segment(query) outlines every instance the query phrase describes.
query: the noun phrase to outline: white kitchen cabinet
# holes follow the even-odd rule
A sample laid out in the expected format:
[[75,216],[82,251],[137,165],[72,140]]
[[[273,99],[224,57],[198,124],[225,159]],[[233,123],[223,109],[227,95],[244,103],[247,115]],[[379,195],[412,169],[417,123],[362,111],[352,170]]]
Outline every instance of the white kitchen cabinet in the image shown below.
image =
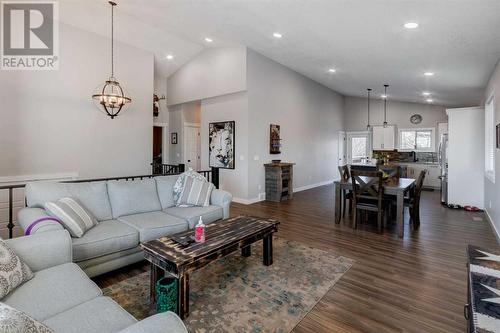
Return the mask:
[[407,164],[407,177],[410,178],[418,179],[419,175],[422,170],[427,170],[424,180],[424,187],[439,189],[441,184],[439,178],[440,174],[440,170],[438,165],[430,164],[420,164],[417,163],[413,164]]
[[375,150],[395,150],[395,126],[390,125],[386,127],[380,126],[372,126],[372,148]]

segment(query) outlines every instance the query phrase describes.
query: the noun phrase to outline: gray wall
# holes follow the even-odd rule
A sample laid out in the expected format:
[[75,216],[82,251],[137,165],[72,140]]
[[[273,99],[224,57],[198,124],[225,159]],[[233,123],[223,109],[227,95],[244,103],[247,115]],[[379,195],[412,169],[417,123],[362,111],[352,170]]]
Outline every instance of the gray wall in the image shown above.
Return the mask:
[[[497,238],[500,242],[500,220],[500,187],[498,183],[500,182],[500,150],[495,148],[495,176],[496,184],[491,182],[488,178],[485,177],[485,208],[496,229]],[[500,123],[500,61],[496,67],[489,81],[489,83],[485,92],[485,101],[490,98],[491,94],[495,96],[495,103],[494,107],[495,113],[495,123]]]
[[[343,130],[343,96],[270,59],[248,49],[247,56],[247,73],[249,116],[249,151],[248,162],[249,166],[248,183],[249,188],[248,198],[252,200],[257,198],[259,193],[265,192],[264,185],[264,169],[263,164],[275,159],[296,163],[294,167],[294,187],[298,189],[305,188],[332,181],[338,174],[337,169],[338,131]],[[281,126],[282,146],[281,155],[269,155],[269,124],[277,124]]]
[[152,155],[152,112],[151,101],[153,90],[153,54],[122,43],[115,43],[115,66],[116,76],[132,97],[130,108],[113,120],[101,113],[93,103],[91,96],[97,87],[107,79],[110,73],[109,52],[110,39],[66,25],[60,24],[60,69],[56,71],[3,71],[0,75],[0,99],[2,103],[0,110],[0,177],[70,173],[78,173],[81,178],[100,177],[142,174],[149,172]]
[[242,47],[232,47],[230,48],[210,48],[204,50],[189,62],[184,65],[177,71],[168,78],[167,84],[168,88],[168,105],[178,104],[232,93],[246,90],[246,48]]

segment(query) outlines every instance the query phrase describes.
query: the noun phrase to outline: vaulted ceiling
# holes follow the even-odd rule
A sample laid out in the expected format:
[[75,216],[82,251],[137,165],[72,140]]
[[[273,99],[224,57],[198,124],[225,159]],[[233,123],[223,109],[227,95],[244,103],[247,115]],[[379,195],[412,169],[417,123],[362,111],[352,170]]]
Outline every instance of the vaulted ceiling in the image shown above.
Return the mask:
[[[425,102],[422,92],[431,92],[435,104],[450,106],[468,106],[480,103],[488,78],[500,56],[500,1],[496,0],[121,0],[116,11],[116,23],[117,39],[154,52],[156,70],[160,75],[168,76],[206,47],[237,45],[247,46],[342,94],[349,96],[364,96],[367,88],[373,88],[376,94],[382,93],[384,83],[390,84],[389,97],[400,101]],[[105,0],[60,0],[60,21],[109,36],[109,6]],[[418,28],[410,30],[403,27],[405,22],[418,22]],[[283,34],[281,39],[273,37],[274,31]],[[434,77],[425,76],[423,72],[434,72]],[[204,42],[205,37],[213,38],[213,43]],[[175,57],[171,60],[166,59],[167,53]],[[328,72],[330,68],[336,69],[335,73]]]

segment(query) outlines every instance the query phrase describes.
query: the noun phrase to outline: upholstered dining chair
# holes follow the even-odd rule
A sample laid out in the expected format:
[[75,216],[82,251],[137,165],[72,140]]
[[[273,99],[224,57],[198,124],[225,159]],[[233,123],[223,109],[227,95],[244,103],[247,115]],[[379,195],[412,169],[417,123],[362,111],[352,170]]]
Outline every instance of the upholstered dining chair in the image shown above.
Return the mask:
[[[345,216],[345,212],[347,209],[347,200],[349,200],[349,211],[351,214],[352,210],[352,192],[344,189],[340,192],[342,197],[340,202],[341,202],[340,208],[341,210],[342,216]],[[344,165],[342,166],[338,166],[338,168],[340,175],[340,180],[343,181],[349,181],[351,176],[350,173],[349,167],[348,165]]]
[[382,183],[383,179],[383,173],[380,171],[373,171],[351,170],[351,174],[353,189],[353,228],[356,230],[359,216],[358,211],[368,211],[377,213],[377,226],[380,234],[382,231],[382,222],[384,210],[383,199],[383,187]]
[[420,225],[420,218],[419,209],[421,194],[425,177],[427,170],[422,170],[420,173],[413,191],[410,192],[410,196],[407,198],[405,198],[405,207],[409,207],[410,222],[412,225],[413,229],[417,229]]

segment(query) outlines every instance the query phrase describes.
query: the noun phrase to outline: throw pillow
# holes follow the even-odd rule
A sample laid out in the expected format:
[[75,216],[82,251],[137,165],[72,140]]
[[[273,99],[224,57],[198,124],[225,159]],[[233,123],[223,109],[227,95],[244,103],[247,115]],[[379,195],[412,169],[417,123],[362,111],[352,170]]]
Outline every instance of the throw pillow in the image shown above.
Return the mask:
[[204,207],[209,205],[211,193],[214,188],[213,184],[208,182],[205,180],[201,180],[191,177],[187,177],[184,184],[184,188],[179,198],[178,206],[202,206]]
[[4,303],[0,303],[0,332],[13,333],[50,333],[54,331],[49,328],[42,323],[32,318],[23,312],[11,307]]
[[0,240],[0,300],[20,285],[25,282],[31,279],[34,275],[29,267],[21,259],[4,241]]
[[191,168],[190,168],[185,172],[180,175],[174,185],[173,192],[173,199],[175,204],[179,206],[179,199],[184,188],[184,184],[185,184],[187,178],[193,178],[197,179],[201,181],[206,181],[205,177],[195,171]]
[[44,206],[47,211],[52,215],[58,218],[63,226],[70,232],[71,236],[79,238],[83,236],[86,232],[97,224],[97,220],[83,205],[73,198],[65,197],[67,198],[62,198],[55,202],[47,202]]

